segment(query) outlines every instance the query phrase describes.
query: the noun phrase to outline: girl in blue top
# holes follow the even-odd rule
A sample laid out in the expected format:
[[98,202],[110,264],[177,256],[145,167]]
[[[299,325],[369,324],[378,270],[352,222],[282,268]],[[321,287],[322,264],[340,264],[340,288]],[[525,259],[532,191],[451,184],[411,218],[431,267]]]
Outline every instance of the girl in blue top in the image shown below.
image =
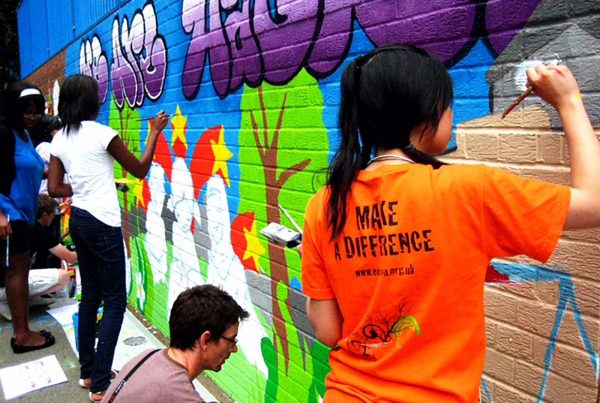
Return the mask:
[[42,159],[35,151],[29,135],[29,130],[33,128],[44,113],[45,101],[40,89],[26,82],[12,84],[8,94],[6,113],[7,119],[7,127],[0,127],[0,269],[5,273],[0,273],[0,284],[6,287],[8,301],[12,317],[14,336],[10,341],[14,353],[22,353],[47,347],[55,343],[54,337],[47,331],[34,332],[29,329],[28,318],[28,286],[30,239],[30,231],[35,222],[37,211],[38,193],[43,174],[44,164]]

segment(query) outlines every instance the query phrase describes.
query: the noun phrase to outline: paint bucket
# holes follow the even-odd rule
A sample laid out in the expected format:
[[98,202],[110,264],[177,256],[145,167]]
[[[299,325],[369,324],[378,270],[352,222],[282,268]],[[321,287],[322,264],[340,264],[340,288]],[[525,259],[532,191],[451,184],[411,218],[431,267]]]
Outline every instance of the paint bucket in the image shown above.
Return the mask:
[[[77,353],[79,351],[78,342],[78,323],[79,313],[78,311],[72,314],[72,320],[75,337],[75,341]],[[97,318],[95,330],[95,335],[96,339],[99,335],[100,327],[100,325],[103,315],[103,306],[101,305],[98,310],[97,314]]]
[[72,314],[73,329],[74,327],[75,341],[77,353],[79,351],[78,342],[78,318],[79,314],[80,313],[76,312]]

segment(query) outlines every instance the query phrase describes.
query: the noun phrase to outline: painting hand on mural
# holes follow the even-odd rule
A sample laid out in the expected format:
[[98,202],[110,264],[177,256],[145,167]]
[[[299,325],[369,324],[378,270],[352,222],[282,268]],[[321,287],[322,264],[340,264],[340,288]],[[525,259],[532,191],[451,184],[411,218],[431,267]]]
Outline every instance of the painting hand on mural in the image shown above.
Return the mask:
[[540,98],[556,108],[562,122],[571,158],[570,162],[571,170],[571,198],[569,211],[564,229],[575,229],[590,228],[600,225],[600,144],[597,139],[584,106],[577,82],[569,68],[563,65],[555,66],[540,65],[535,68],[527,69],[529,84]]
[[153,159],[159,135],[165,128],[169,121],[169,115],[165,113],[161,110],[155,117],[151,124],[151,129],[148,136],[145,150],[139,159],[129,151],[127,147],[122,140],[116,137],[111,142],[108,147],[108,151],[123,168],[139,179],[144,178],[148,172]]

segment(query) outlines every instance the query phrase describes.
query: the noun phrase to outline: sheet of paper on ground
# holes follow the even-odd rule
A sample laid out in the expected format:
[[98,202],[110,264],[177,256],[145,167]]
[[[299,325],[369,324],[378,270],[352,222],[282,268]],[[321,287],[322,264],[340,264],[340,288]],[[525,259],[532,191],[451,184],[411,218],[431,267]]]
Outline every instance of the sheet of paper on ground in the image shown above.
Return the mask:
[[17,397],[36,390],[65,382],[67,382],[67,378],[58,361],[56,355],[51,355],[32,361],[6,368],[0,370],[0,379],[6,400]]

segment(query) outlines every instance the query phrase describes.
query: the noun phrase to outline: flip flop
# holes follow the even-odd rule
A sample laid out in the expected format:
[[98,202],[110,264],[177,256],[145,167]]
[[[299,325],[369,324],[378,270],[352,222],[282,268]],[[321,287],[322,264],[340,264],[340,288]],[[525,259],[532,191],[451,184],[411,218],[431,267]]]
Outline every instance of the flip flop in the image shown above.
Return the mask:
[[[90,388],[92,383],[92,379],[90,378],[80,378],[79,380],[79,384],[82,388],[86,389]],[[110,379],[111,382],[115,379],[118,374],[119,370],[111,370],[111,374]]]
[[37,350],[43,349],[51,346],[55,344],[55,339],[53,335],[49,332],[45,330],[41,330],[39,333],[45,338],[45,342],[41,345],[31,346],[26,346],[20,345],[16,343],[16,340],[13,336],[10,341],[13,353],[18,354],[24,353]]

